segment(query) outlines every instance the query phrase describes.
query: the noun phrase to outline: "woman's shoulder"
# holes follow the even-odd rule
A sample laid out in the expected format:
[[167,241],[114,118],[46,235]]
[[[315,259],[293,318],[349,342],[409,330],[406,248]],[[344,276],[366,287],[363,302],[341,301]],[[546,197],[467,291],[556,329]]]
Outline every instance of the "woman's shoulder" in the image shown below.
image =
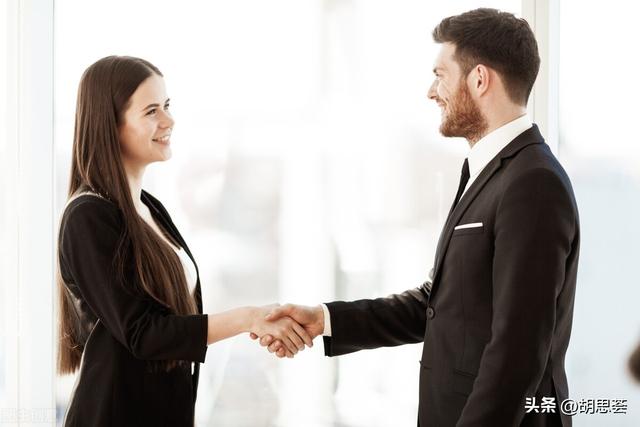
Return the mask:
[[121,221],[120,216],[120,212],[116,205],[111,201],[96,193],[86,191],[75,194],[69,198],[64,209],[61,220],[62,226],[69,221],[88,219],[90,218],[95,221],[105,221],[113,223],[118,223]]

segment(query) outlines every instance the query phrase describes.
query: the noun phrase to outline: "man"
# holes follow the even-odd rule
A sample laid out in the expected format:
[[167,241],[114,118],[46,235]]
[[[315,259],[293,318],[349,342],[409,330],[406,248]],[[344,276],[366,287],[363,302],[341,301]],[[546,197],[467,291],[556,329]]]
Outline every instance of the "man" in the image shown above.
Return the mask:
[[[569,397],[564,361],[571,330],[579,247],[578,212],[569,178],[526,114],[526,104],[540,64],[535,36],[526,22],[510,14],[490,9],[479,9],[444,19],[433,31],[434,40],[442,45],[434,70],[436,78],[427,95],[442,108],[441,133],[446,136],[467,138],[470,148],[461,176],[460,186],[439,240],[429,280],[420,287],[390,297],[346,302],[338,301],[315,307],[285,305],[271,312],[271,319],[288,315],[306,327],[312,338],[323,333],[326,356],[336,356],[360,350],[424,341],[421,363],[418,425],[425,427],[470,426],[571,426],[571,418],[560,414],[560,402]],[[260,342],[281,357],[286,355],[281,343],[265,335]],[[555,398],[554,413],[527,409],[543,402],[543,398]]]

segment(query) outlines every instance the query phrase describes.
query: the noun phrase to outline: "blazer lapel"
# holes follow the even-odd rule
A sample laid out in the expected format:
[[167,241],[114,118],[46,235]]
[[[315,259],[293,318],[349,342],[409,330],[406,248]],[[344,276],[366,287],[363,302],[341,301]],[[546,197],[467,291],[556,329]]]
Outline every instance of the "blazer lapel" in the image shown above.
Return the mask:
[[525,131],[508,144],[505,148],[488,163],[464,194],[447,219],[440,235],[436,251],[436,256],[434,265],[433,282],[432,289],[430,295],[431,296],[435,293],[439,280],[439,276],[449,243],[455,227],[458,223],[469,206],[474,201],[481,191],[498,170],[501,168],[503,159],[514,156],[518,151],[531,144],[544,142],[536,124],[533,124],[531,128]]
[[170,232],[191,259],[196,269],[196,286],[195,291],[198,310],[201,315],[203,312],[203,305],[202,300],[198,266],[186,243],[177,229],[170,219],[167,213],[155,203],[148,193],[144,190],[142,190],[142,198],[150,209],[156,218],[161,221],[164,228]]

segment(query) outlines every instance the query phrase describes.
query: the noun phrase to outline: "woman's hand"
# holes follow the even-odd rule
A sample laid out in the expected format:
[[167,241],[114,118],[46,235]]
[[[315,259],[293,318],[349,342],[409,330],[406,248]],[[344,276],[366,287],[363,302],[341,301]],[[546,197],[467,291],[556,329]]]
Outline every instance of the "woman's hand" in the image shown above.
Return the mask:
[[312,340],[307,331],[290,317],[282,317],[275,320],[264,319],[278,304],[261,307],[256,307],[252,310],[250,331],[253,336],[261,337],[268,335],[276,339],[280,340],[286,349],[289,357],[291,357],[299,351],[303,350],[305,344],[310,347],[312,346]]
[[[323,333],[325,328],[324,310],[321,305],[313,306],[306,306],[291,304],[287,304],[283,306],[275,304],[267,317],[268,320],[274,320],[285,317],[291,318],[305,328],[305,330],[310,336],[312,340]],[[268,335],[260,336],[260,345],[268,347],[268,351],[275,354],[278,358],[287,357],[293,357],[283,344],[281,340],[276,339],[272,336]],[[251,334],[251,338],[255,340],[259,337],[255,334]]]

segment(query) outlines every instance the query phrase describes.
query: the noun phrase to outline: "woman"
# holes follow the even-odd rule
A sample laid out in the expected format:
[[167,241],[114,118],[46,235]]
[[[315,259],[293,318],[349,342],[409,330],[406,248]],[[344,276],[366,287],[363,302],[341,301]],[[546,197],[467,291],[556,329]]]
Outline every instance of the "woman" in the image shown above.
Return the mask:
[[64,374],[80,370],[65,420],[65,426],[192,426],[200,365],[205,359],[208,344],[246,332],[261,336],[268,334],[284,341],[291,356],[312,342],[306,331],[290,318],[270,323],[264,319],[270,307],[246,307],[215,314],[202,314],[201,292],[197,266],[184,240],[161,203],[141,187],[147,164],[171,158],[170,137],[174,122],[171,116],[162,74],[155,66],[139,58],[111,56],[99,60],[85,71],[79,87],[68,203],[61,220],[58,244],[58,283],[60,306],[58,372]]

